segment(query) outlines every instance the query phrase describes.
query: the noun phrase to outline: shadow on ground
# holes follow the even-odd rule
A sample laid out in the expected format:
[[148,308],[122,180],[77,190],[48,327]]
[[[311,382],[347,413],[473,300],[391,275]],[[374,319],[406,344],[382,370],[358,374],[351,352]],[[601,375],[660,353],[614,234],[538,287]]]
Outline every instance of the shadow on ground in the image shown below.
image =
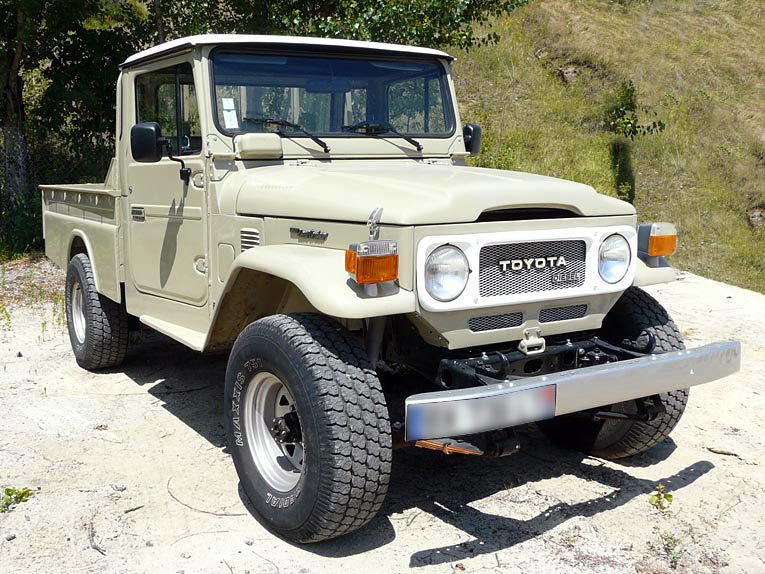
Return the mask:
[[[305,546],[305,550],[327,557],[351,556],[388,544],[396,538],[391,516],[403,520],[402,528],[416,528],[418,514],[427,513],[466,533],[472,540],[456,545],[421,549],[410,556],[410,567],[446,563],[503,550],[545,533],[573,517],[589,517],[618,507],[641,495],[651,493],[659,482],[674,492],[692,483],[715,467],[705,459],[661,480],[645,480],[629,474],[630,467],[650,466],[666,459],[676,448],[671,439],[617,468],[595,464],[583,464],[584,455],[558,449],[552,445],[531,425],[519,429],[522,448],[520,453],[502,459],[451,456],[414,448],[395,451],[393,473],[387,499],[379,516],[362,530],[336,540]],[[227,355],[202,356],[156,333],[143,334],[120,370],[139,385],[152,384],[149,393],[161,400],[163,407],[198,433],[214,446],[225,450],[226,443],[221,406]],[[511,497],[522,484],[570,474],[612,489],[608,495],[570,504],[544,492],[537,492],[528,504],[538,512],[532,518],[520,519],[487,513],[477,508],[482,500],[491,496]],[[240,486],[240,497],[253,518],[258,519]]]

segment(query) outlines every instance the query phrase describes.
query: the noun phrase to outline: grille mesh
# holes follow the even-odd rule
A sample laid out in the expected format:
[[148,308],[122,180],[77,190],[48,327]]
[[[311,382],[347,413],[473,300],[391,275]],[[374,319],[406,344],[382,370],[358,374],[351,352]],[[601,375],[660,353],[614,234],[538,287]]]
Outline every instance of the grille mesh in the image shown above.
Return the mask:
[[508,328],[520,326],[523,322],[523,314],[519,312],[515,313],[503,314],[470,318],[468,323],[470,330],[474,332],[478,332]]
[[253,247],[260,245],[260,232],[255,229],[240,229],[240,236],[241,250],[242,252]]
[[577,305],[543,309],[539,315],[539,322],[544,323],[581,318],[585,316],[587,311],[587,304],[580,304]]
[[[480,296],[488,297],[566,289],[583,286],[585,279],[586,244],[581,240],[561,240],[555,241],[516,243],[484,246],[481,250],[479,262]],[[552,267],[548,265],[540,269],[533,266],[530,270],[524,265],[523,269],[515,271],[509,269],[504,273],[498,262],[503,261],[556,257],[565,257],[566,263],[565,267]],[[563,283],[553,283],[553,274],[562,271],[579,273],[577,280]]]

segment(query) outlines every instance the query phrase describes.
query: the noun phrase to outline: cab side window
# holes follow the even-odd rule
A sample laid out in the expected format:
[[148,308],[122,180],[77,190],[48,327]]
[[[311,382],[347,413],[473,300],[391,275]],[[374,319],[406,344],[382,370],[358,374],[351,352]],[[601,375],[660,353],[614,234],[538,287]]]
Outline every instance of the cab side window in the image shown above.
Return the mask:
[[190,155],[199,153],[202,148],[202,140],[198,106],[191,65],[186,63],[180,65],[142,74],[135,79],[137,108],[136,113],[138,123],[145,122],[157,122],[161,127],[163,136],[169,140],[175,155]]

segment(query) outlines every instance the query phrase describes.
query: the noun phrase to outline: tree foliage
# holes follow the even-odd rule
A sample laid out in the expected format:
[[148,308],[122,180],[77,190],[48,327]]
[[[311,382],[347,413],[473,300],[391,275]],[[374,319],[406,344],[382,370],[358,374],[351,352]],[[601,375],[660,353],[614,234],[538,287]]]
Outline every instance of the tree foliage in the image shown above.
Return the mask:
[[665,123],[659,119],[646,123],[640,123],[638,115],[639,111],[655,115],[647,106],[639,106],[637,89],[633,81],[629,80],[620,85],[612,108],[607,112],[606,121],[609,130],[617,134],[633,140],[638,136],[659,133],[665,130]]

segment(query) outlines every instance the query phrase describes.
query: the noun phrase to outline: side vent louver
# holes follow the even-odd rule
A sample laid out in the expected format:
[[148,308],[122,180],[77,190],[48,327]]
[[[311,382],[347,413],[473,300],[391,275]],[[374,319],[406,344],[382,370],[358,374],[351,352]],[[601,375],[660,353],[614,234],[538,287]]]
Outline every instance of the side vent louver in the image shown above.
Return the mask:
[[260,231],[255,229],[241,229],[240,234],[240,238],[241,250],[242,252],[249,249],[260,245]]

